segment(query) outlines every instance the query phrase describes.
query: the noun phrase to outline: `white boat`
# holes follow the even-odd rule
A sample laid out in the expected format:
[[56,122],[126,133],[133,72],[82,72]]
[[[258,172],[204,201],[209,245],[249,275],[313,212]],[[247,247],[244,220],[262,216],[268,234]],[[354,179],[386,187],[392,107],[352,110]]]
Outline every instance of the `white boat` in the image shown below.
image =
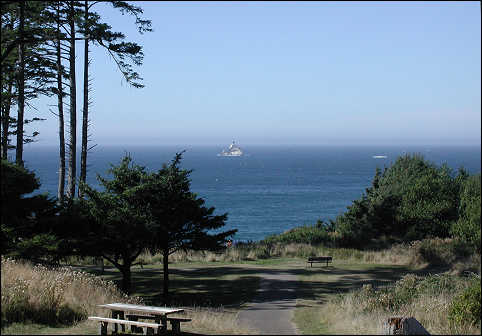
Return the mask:
[[226,149],[222,149],[224,150],[217,156],[222,156],[237,157],[241,156],[244,154],[240,147],[239,147],[235,145],[235,141],[233,140],[232,144]]
[[376,156],[372,156],[372,158],[377,159],[385,159],[388,157],[384,155],[374,155]]

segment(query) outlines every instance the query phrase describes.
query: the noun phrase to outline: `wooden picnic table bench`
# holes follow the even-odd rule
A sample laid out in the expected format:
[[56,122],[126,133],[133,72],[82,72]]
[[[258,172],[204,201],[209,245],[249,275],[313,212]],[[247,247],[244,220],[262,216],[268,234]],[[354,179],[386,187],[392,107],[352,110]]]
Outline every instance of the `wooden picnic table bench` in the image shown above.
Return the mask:
[[309,257],[307,261],[307,263],[310,263],[312,268],[313,263],[321,263],[326,262],[326,266],[327,266],[329,265],[327,264],[332,262],[332,257],[330,256],[324,256],[320,257]]
[[[193,320],[189,318],[177,317],[173,317],[167,316],[166,321],[170,322],[170,323],[172,327],[172,331],[175,333],[180,333],[181,329],[180,328],[180,323],[183,322],[189,322]],[[160,318],[157,316],[147,315],[127,314],[126,317],[128,320],[137,321],[138,319],[153,320],[157,321]]]
[[[152,323],[133,321],[114,318],[99,317],[93,316],[89,316],[88,319],[96,321],[101,322],[100,329],[100,335],[108,335],[108,324],[111,323],[114,327],[114,333],[117,333],[117,323],[123,327],[126,325],[130,325],[133,327],[142,328],[142,332],[147,335],[151,334],[161,335],[163,332],[163,325],[159,323]],[[126,330],[122,327],[123,331]]]
[[[110,322],[113,326],[113,333],[118,333],[118,325],[120,325],[122,332],[125,332],[125,325],[131,325],[131,332],[137,332],[142,331],[143,333],[152,334],[156,331],[156,334],[165,334],[167,331],[167,322],[170,322],[174,333],[180,333],[180,323],[190,321],[192,319],[176,317],[168,317],[168,314],[185,312],[184,310],[178,308],[158,307],[119,303],[108,304],[98,305],[100,307],[110,309],[112,312],[112,318],[91,316],[89,319],[101,322],[100,333],[103,335],[107,334],[107,326]],[[154,323],[150,322],[144,322],[136,321],[140,318],[150,320],[154,320]]]

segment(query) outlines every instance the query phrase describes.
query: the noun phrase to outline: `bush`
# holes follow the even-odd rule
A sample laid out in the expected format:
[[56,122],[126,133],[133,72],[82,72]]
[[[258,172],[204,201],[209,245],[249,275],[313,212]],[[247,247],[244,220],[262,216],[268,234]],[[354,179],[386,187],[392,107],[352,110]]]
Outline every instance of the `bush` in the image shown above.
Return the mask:
[[407,248],[410,257],[409,264],[413,266],[444,266],[453,269],[458,268],[460,273],[467,270],[472,271],[476,271],[473,266],[476,264],[476,260],[471,262],[470,260],[477,256],[473,254],[473,250],[469,248],[466,244],[458,239],[450,238],[430,238],[411,242]]
[[431,265],[449,265],[454,262],[456,257],[454,249],[454,243],[452,238],[445,239],[435,238],[433,239],[425,239],[421,241],[419,252],[423,259]]
[[481,174],[470,176],[464,183],[462,187],[459,211],[459,219],[451,226],[451,233],[463,241],[473,249],[479,253],[481,250],[481,227],[480,229],[481,221]]
[[[382,173],[377,169],[375,176],[370,187],[366,189],[366,193],[358,200],[354,200],[345,213],[337,217],[335,221],[335,229],[341,235],[340,242],[346,246],[365,247],[371,239],[386,236],[402,240],[406,242],[429,237],[448,237],[451,223],[457,220],[460,184],[463,178],[452,176],[451,170],[445,165],[439,167],[425,160],[420,154],[408,154],[398,158],[394,164]],[[465,173],[462,169],[460,173],[465,177]]]
[[[371,285],[365,285],[359,290],[354,292],[354,297],[360,306],[362,310],[369,312],[378,310],[387,311],[396,311],[402,309],[404,305],[410,304],[415,301],[420,297],[437,297],[449,295],[460,292],[467,286],[466,282],[463,278],[445,273],[427,276],[425,277],[412,274],[408,274],[391,286],[375,288]],[[479,300],[480,298],[480,283],[479,285]],[[479,304],[479,312],[480,310],[480,302]]]
[[393,311],[401,308],[402,306],[411,302],[418,296],[417,289],[417,283],[419,283],[421,278],[409,273],[401,279],[393,286],[376,289],[370,284],[363,286],[360,290],[355,292],[354,295],[355,300],[359,302],[360,306],[363,311],[371,312],[377,310]]
[[301,243],[315,245],[320,244],[332,246],[335,240],[334,233],[326,231],[326,230],[317,226],[312,226],[307,225],[295,228],[278,235],[273,235],[269,236],[262,241],[268,243],[281,243],[285,244],[294,243]]
[[459,326],[465,324],[480,325],[481,319],[481,287],[480,278],[474,280],[472,285],[463,292],[462,294],[455,298],[451,305],[449,313],[449,320],[454,324]]
[[0,183],[1,187],[0,197],[1,211],[1,254],[21,257],[33,260],[46,258],[52,260],[59,259],[59,245],[58,238],[50,233],[58,219],[56,214],[60,209],[56,204],[56,200],[45,194],[29,196],[28,194],[36,191],[40,186],[39,180],[33,172],[2,159],[0,167],[1,173]]

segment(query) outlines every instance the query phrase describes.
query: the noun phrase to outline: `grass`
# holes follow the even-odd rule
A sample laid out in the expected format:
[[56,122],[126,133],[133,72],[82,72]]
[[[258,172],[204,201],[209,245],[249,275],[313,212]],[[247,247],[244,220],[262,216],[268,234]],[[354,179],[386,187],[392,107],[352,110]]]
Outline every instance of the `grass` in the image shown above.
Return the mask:
[[[388,289],[409,274],[426,278],[431,273],[452,272],[454,279],[467,270],[480,274],[480,256],[469,256],[464,259],[440,247],[452,243],[444,240],[432,240],[404,245],[397,245],[387,250],[375,251],[362,251],[351,249],[338,249],[302,244],[246,244],[227,249],[224,253],[198,252],[191,251],[175,254],[170,259],[170,290],[173,300],[172,306],[182,307],[193,321],[183,325],[183,331],[196,334],[249,334],[257,332],[237,323],[236,315],[246,302],[252,301],[258,287],[261,273],[289,272],[296,275],[298,280],[286,285],[297,290],[297,307],[294,313],[294,322],[303,334],[355,334],[380,333],[381,321],[395,314],[412,314],[432,333],[480,333],[480,329],[468,326],[451,327],[447,325],[446,309],[457,292],[421,295],[422,299],[392,310],[376,309],[369,311],[360,308],[365,302],[395,295]],[[143,267],[135,266],[132,270],[133,296],[128,298],[117,292],[115,284],[121,281],[120,273],[106,262],[105,273],[100,274],[100,267],[89,264],[89,259],[81,259],[75,268],[58,272],[34,267],[28,264],[2,262],[2,334],[98,334],[98,326],[96,322],[74,319],[67,324],[59,322],[48,324],[26,318],[20,323],[3,323],[5,308],[11,302],[24,302],[20,293],[23,289],[31,292],[27,301],[32,307],[38,307],[48,302],[54,307],[60,307],[63,303],[75,307],[88,307],[82,312],[106,317],[107,311],[95,311],[95,304],[135,299],[153,305],[159,304],[163,277],[161,259],[158,255],[151,255],[146,252],[140,258],[144,263]],[[316,265],[311,268],[306,264],[306,257],[312,255],[332,255],[335,261],[330,266]],[[376,290],[363,297],[363,285],[370,285]],[[51,301],[39,300],[41,291],[51,293]],[[13,294],[19,295],[15,300],[11,300]],[[102,284],[113,290],[104,290]],[[78,283],[76,279],[89,279]],[[431,320],[436,321],[440,327],[434,325]],[[62,300],[55,300],[61,294]]]
[[2,329],[1,334],[4,335],[82,335],[97,335],[99,332],[99,328],[98,323],[93,323],[93,321],[84,321],[74,324],[76,325],[58,325],[54,327],[42,324],[34,323],[13,323]]
[[[135,268],[133,272],[134,296],[127,297],[120,293],[114,284],[120,281],[120,273],[116,270],[107,266],[104,274],[100,277],[95,275],[100,272],[97,266],[85,266],[74,268],[49,269],[27,263],[21,263],[2,258],[2,325],[1,334],[98,334],[98,322],[84,321],[88,315],[109,316],[107,310],[97,308],[96,304],[116,302],[154,303],[159,299],[158,295],[162,290],[162,272],[160,266],[152,265],[143,269]],[[184,325],[182,330],[193,333],[218,334],[230,334],[235,333],[252,334],[252,330],[245,326],[239,326],[236,319],[237,309],[245,302],[251,300],[259,284],[259,279],[254,272],[244,272],[241,267],[206,266],[197,267],[182,265],[184,267],[171,267],[171,294],[175,299],[174,306],[182,306],[193,321]],[[83,315],[67,324],[55,320],[50,323],[41,323],[28,317],[39,315],[35,308],[45,301],[36,302],[39,292],[49,292],[47,288],[54,288],[51,296],[61,298],[59,305],[66,304],[76,307],[80,305],[85,308]],[[8,306],[33,311],[17,322],[13,321],[19,316],[4,311]],[[20,292],[22,300],[26,298],[25,305],[18,305]],[[26,286],[22,287],[17,285],[18,280]],[[92,273],[85,273],[88,269]]]
[[[235,334],[256,334],[256,332],[245,327],[240,327],[237,322],[236,317],[236,313],[222,309],[191,308],[187,310],[187,315],[193,319],[192,322],[182,324],[182,334],[198,335],[203,334],[214,335],[218,334],[222,335]],[[60,325],[54,327],[41,324],[29,323],[15,323],[11,324],[7,327],[2,329],[1,334],[4,335],[99,335],[99,322],[86,320],[78,323],[72,326]]]
[[[354,249],[344,248],[331,248],[320,245],[314,245],[303,243],[273,243],[259,242],[257,243],[247,243],[234,245],[221,253],[215,253],[207,251],[179,251],[170,256],[169,261],[176,264],[183,263],[211,263],[215,262],[228,263],[247,263],[262,264],[283,263],[285,259],[302,258],[306,258],[310,256],[329,255],[340,261],[346,262],[373,263],[408,264],[413,258],[414,250],[409,248],[410,246],[406,244],[402,244],[396,245],[387,250],[377,251],[362,251]],[[159,265],[163,262],[161,256],[158,254],[153,255],[146,250],[136,261],[148,265]]]
[[[234,306],[238,307],[253,297],[259,285],[259,277],[253,272],[247,272],[240,266],[221,264],[181,264],[169,266],[169,291],[171,298],[171,305],[176,306],[212,307],[227,306]],[[147,304],[160,304],[163,287],[163,278],[162,265],[149,265],[142,268],[136,266],[132,271],[132,280],[133,286],[132,295],[140,297]],[[106,267],[102,275],[97,267],[83,267],[83,270],[100,276],[104,279],[120,284],[121,276],[117,269],[110,267]]]
[[466,325],[451,326],[447,318],[451,302],[470,282],[467,278],[446,272],[441,274],[430,275],[431,269],[415,269],[403,266],[346,264],[339,264],[332,267],[320,268],[310,274],[300,275],[300,279],[307,291],[312,293],[312,298],[298,299],[294,317],[296,324],[303,334],[378,334],[383,333],[382,326],[384,321],[393,316],[413,316],[432,334],[480,334],[480,326]]
[[341,333],[350,334],[350,332],[335,329],[323,320],[324,315],[320,314],[320,309],[333,297],[339,294],[348,293],[368,283],[380,285],[391,283],[413,270],[409,267],[400,265],[388,265],[349,263],[336,262],[335,259],[333,264],[329,266],[325,266],[309,267],[306,272],[299,275],[300,283],[300,288],[297,303],[294,316],[294,321],[300,330],[302,334],[318,334]]
[[74,269],[69,267],[64,267],[53,269],[38,265],[33,265],[28,262],[20,262],[2,257],[1,266],[2,312],[1,310],[2,328],[13,322],[20,322],[29,321],[52,326],[66,324],[74,324],[90,315],[105,313],[104,309],[97,307],[98,304],[114,301],[128,303],[142,303],[138,297],[129,297],[118,290],[114,283]]

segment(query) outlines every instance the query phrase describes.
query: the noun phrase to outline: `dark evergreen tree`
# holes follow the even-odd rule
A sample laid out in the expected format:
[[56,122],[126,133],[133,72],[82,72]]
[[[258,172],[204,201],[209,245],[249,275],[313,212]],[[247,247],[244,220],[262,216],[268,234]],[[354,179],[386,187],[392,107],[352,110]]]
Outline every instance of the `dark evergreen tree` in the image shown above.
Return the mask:
[[[140,83],[141,78],[133,69],[131,63],[124,60],[127,56],[133,63],[138,66],[142,64],[143,55],[140,46],[133,42],[126,43],[122,41],[125,37],[122,33],[111,31],[108,25],[100,21],[101,17],[96,13],[91,10],[91,7],[100,2],[90,2],[85,0],[83,6],[83,20],[80,31],[85,36],[84,47],[84,71],[83,94],[82,127],[80,181],[85,183],[87,174],[87,155],[89,150],[88,146],[89,136],[88,132],[89,120],[89,55],[89,43],[92,42],[106,48],[118,66],[126,81],[134,87],[141,88],[144,86]],[[128,14],[134,16],[139,33],[152,31],[150,27],[151,22],[140,17],[143,12],[141,8],[122,1],[107,1],[103,3],[111,4],[113,7],[121,10],[122,14]],[[79,188],[79,196],[82,197],[81,190]]]
[[154,252],[160,252],[163,256],[163,273],[164,277],[163,286],[163,299],[165,304],[169,304],[169,259],[169,255],[181,249],[208,250],[218,250],[224,248],[227,237],[231,236],[238,230],[232,230],[210,234],[210,230],[218,230],[224,226],[228,214],[218,215],[213,215],[215,207],[208,208],[204,206],[205,201],[190,191],[190,170],[186,170],[179,167],[183,153],[178,153],[169,165],[164,164],[158,172],[150,174],[148,181],[136,190],[137,203],[142,204],[143,213],[147,215],[149,229],[152,233],[151,248]]
[[[139,74],[133,68],[142,64],[142,48],[136,43],[124,41],[125,35],[119,32],[113,32],[108,24],[102,22],[100,15],[91,10],[92,6],[104,3],[119,9],[121,13],[133,16],[140,33],[151,31],[150,21],[141,18],[142,8],[122,1],[2,1],[0,6],[2,37],[2,54],[0,86],[2,90],[1,114],[2,120],[1,152],[3,159],[7,158],[8,149],[16,149],[16,162],[23,165],[23,144],[33,141],[38,132],[27,135],[24,131],[24,124],[44,119],[37,117],[25,119],[25,110],[29,100],[36,98],[40,94],[58,94],[59,142],[59,153],[60,159],[58,197],[61,202],[64,196],[65,173],[67,168],[68,172],[66,194],[70,200],[74,197],[76,189],[76,165],[77,127],[75,63],[75,40],[84,40],[84,104],[82,112],[82,133],[80,179],[85,182],[87,169],[89,111],[88,82],[88,61],[89,43],[106,48],[128,83],[135,87],[143,87]],[[65,143],[63,97],[69,96],[69,115],[68,144]],[[64,92],[64,75],[68,80],[68,94]],[[12,116],[11,109],[16,104],[18,114],[16,118]],[[68,61],[68,66],[65,70],[61,62],[65,57]],[[16,138],[15,144],[9,140],[13,134]],[[68,154],[67,166],[65,160]]]
[[164,271],[164,299],[168,300],[169,277],[168,256],[179,249],[204,249],[215,250],[223,248],[226,237],[233,235],[236,230],[211,234],[207,231],[222,228],[227,215],[213,216],[214,208],[204,208],[204,201],[190,191],[189,171],[179,169],[181,154],[177,154],[175,158],[169,166],[165,165],[157,172],[149,174],[144,167],[133,164],[130,156],[125,156],[119,166],[112,166],[109,171],[113,176],[113,180],[107,180],[98,175],[98,179],[105,191],[98,191],[81,182],[81,187],[86,196],[85,200],[79,200],[84,210],[85,235],[79,238],[81,251],[85,254],[101,256],[110,261],[123,274],[122,289],[128,293],[131,288],[131,268],[135,260],[144,249],[150,248],[152,252],[159,252],[163,253]]
[[96,175],[105,191],[98,191],[81,182],[80,187],[86,196],[85,200],[78,200],[82,206],[83,221],[86,226],[85,231],[85,236],[78,239],[81,243],[79,247],[82,253],[95,256],[101,256],[111,262],[123,274],[122,289],[129,294],[131,287],[131,267],[138,255],[146,248],[151,236],[147,226],[147,216],[142,210],[140,202],[137,198],[135,192],[147,179],[145,168],[131,163],[132,159],[126,155],[118,166],[112,165],[109,171],[113,177],[111,181]]
[[[55,76],[55,63],[49,57],[51,53],[45,43],[50,31],[46,20],[45,11],[47,2],[22,1],[13,3],[9,2],[2,2],[1,8],[2,28],[2,47],[4,40],[8,41],[5,45],[12,40],[16,41],[17,51],[8,54],[2,63],[2,105],[2,158],[7,159],[7,149],[16,149],[16,160],[19,164],[23,164],[23,144],[34,141],[39,132],[33,132],[31,136],[24,131],[24,125],[44,119],[39,117],[34,117],[30,119],[25,118],[25,108],[30,106],[29,102],[41,95],[52,95],[52,80]],[[11,109],[15,104],[17,108],[17,116],[15,119],[11,114]],[[9,135],[16,135],[15,145],[11,144]]]

